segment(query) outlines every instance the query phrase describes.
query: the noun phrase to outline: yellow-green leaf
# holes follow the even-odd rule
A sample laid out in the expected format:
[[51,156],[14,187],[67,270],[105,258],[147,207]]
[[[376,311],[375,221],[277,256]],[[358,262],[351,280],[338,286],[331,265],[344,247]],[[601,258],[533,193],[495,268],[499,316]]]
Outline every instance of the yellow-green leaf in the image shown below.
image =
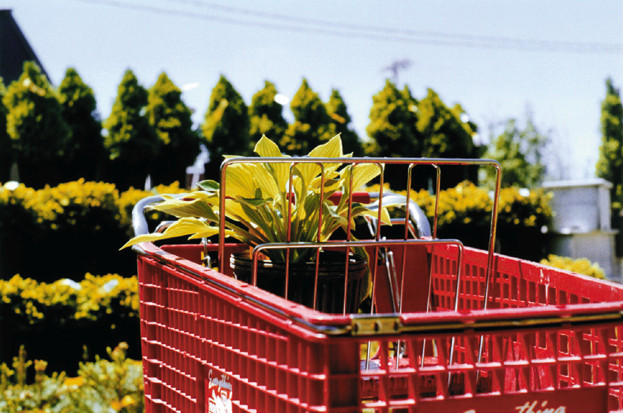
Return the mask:
[[[263,198],[268,199],[272,199],[276,197],[281,193],[282,189],[279,187],[274,175],[271,174],[272,171],[268,165],[259,165],[261,166],[255,169],[254,179],[257,186],[261,191]],[[285,184],[283,188],[285,189]]]
[[226,172],[226,195],[231,197],[238,196],[249,198],[253,198],[255,195],[255,189],[253,177],[256,166],[255,164],[245,163],[235,163],[228,166]]
[[[263,168],[270,177],[275,181],[279,191],[284,191],[289,178],[289,164],[283,163],[271,162],[263,165]],[[278,146],[270,139],[263,135],[256,145],[254,151],[262,157],[288,157],[282,154]]]
[[[318,146],[308,153],[308,157],[328,158],[336,158],[343,157],[341,137],[337,135],[326,143]],[[320,176],[322,170],[320,166],[312,163],[304,163],[297,166],[303,179],[304,179],[305,183],[309,187],[316,176]],[[330,173],[339,167],[339,162],[334,164],[323,164],[325,176],[330,175]]]
[[351,173],[352,173],[353,180],[352,187],[354,191],[360,190],[368,183],[373,179],[380,175],[380,167],[375,164],[360,164],[358,165],[354,165],[345,169],[343,173],[345,173],[346,180],[345,181],[345,185],[347,185],[347,190],[350,186],[350,181],[349,181]]
[[261,139],[257,143],[254,149],[254,152],[263,157],[281,157],[283,156],[278,146],[270,139],[263,135]]
[[192,235],[192,238],[200,238],[212,236],[219,233],[219,227],[208,225],[205,221],[195,218],[181,218],[168,227],[163,233],[155,233],[142,235],[135,237],[126,243],[121,249],[144,242],[150,242],[188,235]]
[[219,197],[214,194],[210,195],[204,192],[198,191],[183,196],[182,198],[172,197],[165,197],[166,200],[151,207],[151,208],[180,218],[185,217],[202,217],[211,220],[215,220],[216,216],[213,211],[212,206],[218,204]]
[[311,151],[308,155],[310,157],[323,157],[327,158],[338,157],[343,157],[341,137],[337,135],[332,138],[326,143],[318,146]]

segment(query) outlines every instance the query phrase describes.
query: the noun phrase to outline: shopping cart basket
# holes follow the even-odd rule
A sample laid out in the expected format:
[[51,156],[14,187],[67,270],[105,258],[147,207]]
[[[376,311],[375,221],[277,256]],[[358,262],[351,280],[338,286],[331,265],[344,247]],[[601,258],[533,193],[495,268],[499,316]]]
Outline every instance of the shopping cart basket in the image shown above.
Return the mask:
[[[602,412],[623,410],[623,286],[494,253],[499,183],[494,198],[489,251],[464,247],[459,241],[436,239],[436,215],[431,230],[407,195],[404,199],[404,235],[389,240],[373,221],[371,239],[332,241],[334,246],[363,246],[370,252],[370,269],[374,281],[372,306],[357,313],[327,314],[284,299],[233,277],[228,258],[232,253],[249,247],[219,239],[218,243],[156,245],[149,243],[137,245],[142,347],[147,412],[449,412]],[[498,168],[495,162],[478,160],[341,158],[340,163],[375,162],[382,166],[389,163],[408,166],[408,183],[414,166],[431,165],[439,170],[445,165],[482,165]],[[135,208],[134,219],[136,233],[146,232],[142,208],[154,199],[146,199]],[[219,269],[205,267],[205,256],[216,257]],[[381,187],[375,206],[388,197]],[[299,158],[318,163],[327,159]],[[237,158],[225,161],[223,169]],[[358,194],[361,201],[370,194]]]

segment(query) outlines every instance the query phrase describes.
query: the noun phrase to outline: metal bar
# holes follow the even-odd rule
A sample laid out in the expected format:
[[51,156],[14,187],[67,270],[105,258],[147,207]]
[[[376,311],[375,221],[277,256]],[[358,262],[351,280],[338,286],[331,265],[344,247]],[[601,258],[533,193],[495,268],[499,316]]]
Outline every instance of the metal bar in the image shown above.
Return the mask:
[[[293,173],[296,162],[290,162],[288,184],[286,195],[286,200],[288,208],[286,226],[287,224],[286,234],[286,241],[288,244],[291,240],[291,232],[292,214],[291,216],[292,205],[295,200],[289,198],[294,197],[293,184]],[[284,299],[288,297],[289,284],[290,250],[285,250],[285,276]]]
[[[356,164],[353,164],[349,167],[351,168],[349,182],[348,199],[347,203],[348,207],[347,218],[347,223],[346,240],[351,241],[352,234],[351,236],[352,227],[351,229],[352,209],[353,185],[355,169]],[[343,306],[343,314],[346,314],[347,310],[348,279],[349,269],[349,249],[351,248],[346,248],[345,259],[344,283]],[[322,208],[322,205],[319,207]]]
[[441,170],[438,165],[434,164],[432,165],[436,170],[436,177],[435,200],[434,218],[433,233],[433,238],[437,238],[438,216],[439,195],[441,190],[440,191],[441,174]]
[[[497,161],[494,165],[496,169],[496,182],[494,194],[494,198],[492,207],[490,231],[488,251],[488,257],[485,281],[485,288],[483,308],[485,311],[488,307],[491,280],[493,272],[494,254],[497,226],[499,194],[501,183],[501,165]],[[478,354],[478,362],[481,363],[484,344],[484,336],[480,336],[480,340]],[[477,381],[480,376],[480,371],[477,374]]]
[[[386,164],[401,165],[409,165],[410,170],[414,165],[431,165],[437,169],[435,212],[433,234],[434,239],[437,235],[437,222],[441,172],[439,166],[446,165],[492,165],[496,167],[497,175],[495,197],[492,212],[492,219],[490,233],[490,238],[485,297],[485,309],[488,301],[489,289],[492,275],[493,257],[497,224],[497,214],[499,194],[499,188],[501,176],[499,163],[493,160],[485,159],[443,158],[342,158],[304,157],[294,159],[283,157],[263,157],[259,158],[245,157],[227,158],[221,165],[221,186],[219,204],[220,221],[219,226],[219,265],[222,273],[224,269],[224,243],[225,221],[226,181],[226,168],[233,163],[287,163],[291,164],[290,175],[290,189],[292,184],[292,163],[330,163],[349,164],[353,166],[351,173],[351,186],[354,172],[354,165],[361,164],[379,164],[382,172]],[[352,205],[352,186],[349,198],[349,209]],[[348,227],[350,231],[350,209],[349,211]],[[379,218],[380,216],[381,208],[379,204]],[[383,172],[380,180],[383,182]]]
[[484,303],[484,309],[487,309],[490,285],[492,274],[492,270],[494,259],[494,252],[496,236],[498,213],[499,194],[501,183],[501,167],[499,163],[495,162],[496,174],[496,184],[494,193],[494,197],[491,216],[491,221],[488,254],[488,260],[486,277],[486,281]]
[[[324,187],[325,181],[324,168],[324,164],[320,163],[319,165],[321,169],[321,187],[320,192],[319,217],[317,240],[319,242],[321,242],[321,234],[322,226],[323,210],[322,206],[324,201]],[[316,309],[317,295],[317,291],[319,275],[320,248],[316,250],[316,264],[314,285],[313,304],[313,309]]]

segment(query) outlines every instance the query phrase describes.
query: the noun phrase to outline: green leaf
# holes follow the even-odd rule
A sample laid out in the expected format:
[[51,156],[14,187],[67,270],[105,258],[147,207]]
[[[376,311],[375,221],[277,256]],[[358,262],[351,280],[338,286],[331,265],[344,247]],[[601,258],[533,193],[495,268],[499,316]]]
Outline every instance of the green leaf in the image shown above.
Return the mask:
[[258,207],[266,204],[268,200],[261,198],[247,198],[237,197],[234,199],[238,202],[243,205],[247,205],[253,207]]
[[220,188],[220,184],[217,182],[213,180],[206,180],[199,182],[197,185],[202,189],[209,192],[218,192]]

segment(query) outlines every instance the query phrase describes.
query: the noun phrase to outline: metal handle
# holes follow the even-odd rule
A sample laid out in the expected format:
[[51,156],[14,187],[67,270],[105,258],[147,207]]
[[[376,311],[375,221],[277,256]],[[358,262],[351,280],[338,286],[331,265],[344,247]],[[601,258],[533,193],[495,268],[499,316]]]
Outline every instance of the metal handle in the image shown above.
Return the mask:
[[[409,200],[408,211],[409,209],[409,217],[413,224],[415,224],[417,234],[419,238],[431,236],[431,228],[428,219],[422,209],[413,200]],[[401,205],[402,207],[406,206],[407,198],[406,196],[392,193],[387,191],[383,193],[382,203],[385,205],[388,204],[394,204]],[[378,210],[379,202],[378,200],[367,206],[372,210]],[[378,193],[369,195],[373,198],[378,198]]]
[[159,195],[154,195],[141,199],[134,207],[132,211],[132,224],[135,236],[144,235],[149,233],[148,223],[144,213],[146,207],[154,203],[163,201],[165,199]]

